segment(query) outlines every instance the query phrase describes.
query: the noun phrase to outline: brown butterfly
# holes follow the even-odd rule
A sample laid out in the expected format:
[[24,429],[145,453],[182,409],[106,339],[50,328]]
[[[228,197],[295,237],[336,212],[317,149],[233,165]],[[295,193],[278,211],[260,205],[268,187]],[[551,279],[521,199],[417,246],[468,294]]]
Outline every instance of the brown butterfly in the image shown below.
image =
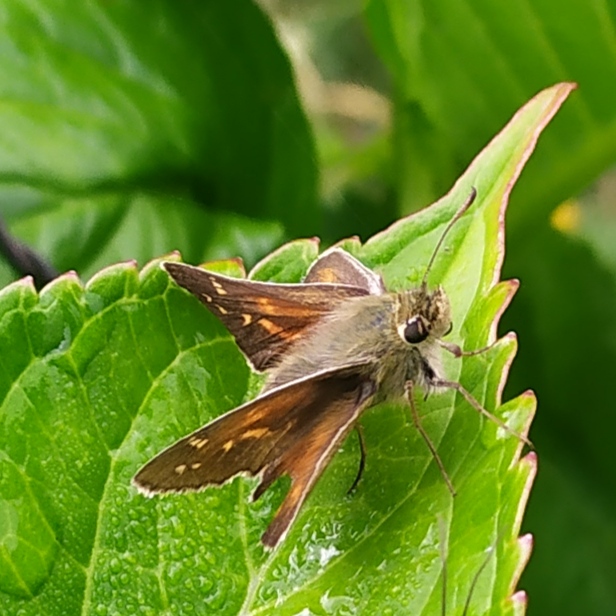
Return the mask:
[[363,410],[383,400],[401,398],[406,392],[415,421],[446,478],[446,473],[431,442],[419,422],[410,390],[417,385],[428,393],[438,387],[456,388],[483,414],[489,414],[459,384],[441,379],[439,356],[441,346],[458,355],[463,354],[458,347],[440,340],[451,328],[450,301],[441,287],[428,291],[425,277],[448,230],[472,203],[475,191],[450,223],[438,243],[420,287],[398,293],[387,293],[381,278],[343,250],[333,247],[314,262],[302,284],[277,284],[234,279],[180,263],[167,262],[162,265],[178,284],[195,295],[230,330],[238,345],[256,370],[268,372],[265,387],[257,398],[229,412],[172,445],[147,463],[134,478],[135,485],[146,494],[195,490],[224,483],[240,473],[262,479],[252,498],[257,499],[278,477],[289,475],[292,486],[261,540],[267,546],[274,547],[286,533],[311,489]]

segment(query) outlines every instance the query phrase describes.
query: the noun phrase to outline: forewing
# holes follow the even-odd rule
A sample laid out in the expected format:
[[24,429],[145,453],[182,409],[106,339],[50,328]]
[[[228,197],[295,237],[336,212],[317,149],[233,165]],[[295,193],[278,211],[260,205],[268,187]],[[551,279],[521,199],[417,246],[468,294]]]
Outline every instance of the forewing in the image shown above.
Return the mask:
[[332,283],[351,286],[363,289],[367,294],[376,295],[383,294],[386,290],[382,278],[377,274],[369,269],[347,252],[337,247],[333,247],[323,253],[308,270],[304,283]]
[[216,316],[220,319],[234,337],[239,347],[257,370],[264,370],[274,365],[282,354],[309,328],[335,309],[341,301],[368,294],[365,289],[346,285],[318,284],[277,284],[230,278],[188,265],[172,262],[167,262],[162,265],[178,284],[192,293]]
[[177,442],[151,460],[138,472],[133,481],[140,490],[148,494],[202,489],[208,486],[222,484],[239,474],[261,475],[262,481],[254,494],[257,499],[279,476],[290,475],[291,488],[262,539],[267,546],[274,546],[286,532],[303,502],[338,446],[374,393],[374,385],[366,375],[366,365],[359,365],[323,372],[272,391],[232,411]]

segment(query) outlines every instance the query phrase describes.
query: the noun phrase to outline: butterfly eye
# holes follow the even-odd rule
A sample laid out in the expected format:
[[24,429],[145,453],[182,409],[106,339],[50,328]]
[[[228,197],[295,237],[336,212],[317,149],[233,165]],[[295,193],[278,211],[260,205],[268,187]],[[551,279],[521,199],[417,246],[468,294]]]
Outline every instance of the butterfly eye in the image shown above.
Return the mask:
[[447,329],[443,335],[444,336],[446,336],[450,334],[453,328],[453,322],[450,322],[450,323]]
[[403,333],[404,338],[408,343],[415,344],[422,342],[427,338],[429,333],[423,321],[420,317],[415,317],[407,322],[406,326]]

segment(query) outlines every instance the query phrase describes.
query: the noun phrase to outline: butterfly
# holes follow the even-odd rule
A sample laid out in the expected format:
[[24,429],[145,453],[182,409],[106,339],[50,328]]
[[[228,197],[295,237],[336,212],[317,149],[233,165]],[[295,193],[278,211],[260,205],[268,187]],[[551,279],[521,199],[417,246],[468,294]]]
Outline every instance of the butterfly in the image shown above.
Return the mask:
[[261,539],[266,547],[275,547],[285,535],[319,477],[364,410],[382,401],[407,397],[416,423],[447,479],[434,445],[420,426],[411,391],[416,385],[427,393],[441,387],[454,387],[484,414],[489,414],[458,384],[441,378],[440,347],[461,355],[459,347],[440,340],[452,329],[451,308],[446,293],[440,286],[430,292],[426,284],[427,273],[447,232],[474,200],[474,192],[442,234],[420,286],[397,293],[388,293],[381,277],[339,247],[328,250],[315,261],[301,284],[279,284],[232,278],[181,263],[165,262],[163,267],[177,284],[192,293],[226,326],[255,370],[267,372],[265,387],[257,398],[227,413],[170,446],[147,463],[134,477],[134,484],[147,495],[195,490],[222,484],[241,474],[260,477],[260,482],[252,497],[257,500],[277,478],[287,474],[291,480],[290,489]]

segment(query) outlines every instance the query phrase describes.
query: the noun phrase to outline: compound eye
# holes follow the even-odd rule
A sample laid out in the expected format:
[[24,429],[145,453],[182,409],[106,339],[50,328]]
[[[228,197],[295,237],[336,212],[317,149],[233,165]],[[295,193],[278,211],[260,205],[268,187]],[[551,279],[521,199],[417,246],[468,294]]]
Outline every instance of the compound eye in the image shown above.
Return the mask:
[[444,336],[446,336],[450,334],[453,328],[453,322],[450,322],[450,323],[446,331],[443,335]]
[[404,338],[408,343],[417,344],[423,341],[428,337],[429,333],[423,321],[420,317],[415,317],[408,321],[404,330]]

